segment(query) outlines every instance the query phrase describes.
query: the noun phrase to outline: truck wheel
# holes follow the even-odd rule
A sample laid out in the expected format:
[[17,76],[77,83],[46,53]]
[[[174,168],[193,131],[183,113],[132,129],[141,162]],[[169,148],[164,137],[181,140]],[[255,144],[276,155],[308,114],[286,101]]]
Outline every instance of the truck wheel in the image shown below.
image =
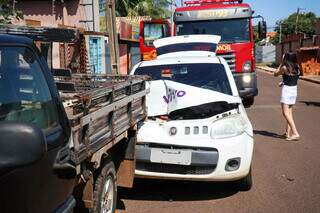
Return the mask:
[[252,187],[253,182],[252,179],[251,167],[249,173],[246,177],[243,177],[245,178],[239,180],[238,182],[237,180],[237,186],[239,190],[244,191],[249,191]]
[[248,108],[252,106],[254,103],[254,97],[248,97],[250,98],[245,98],[243,99],[243,103],[244,107]]
[[116,209],[117,193],[117,189],[116,174],[115,167],[112,161],[107,161],[109,162],[105,163],[102,169],[95,182],[94,193],[93,197],[94,201],[94,205],[93,212],[96,213],[114,213]]

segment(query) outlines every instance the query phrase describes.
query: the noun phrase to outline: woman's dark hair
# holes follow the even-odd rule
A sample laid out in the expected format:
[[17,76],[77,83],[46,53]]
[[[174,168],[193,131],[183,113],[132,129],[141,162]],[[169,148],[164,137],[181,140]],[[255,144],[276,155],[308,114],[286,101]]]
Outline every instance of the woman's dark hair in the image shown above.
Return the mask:
[[289,52],[285,53],[285,54],[283,58],[283,66],[284,64],[289,72],[289,74],[295,75],[299,75],[300,74],[300,70],[299,66],[297,62],[297,54],[293,52]]

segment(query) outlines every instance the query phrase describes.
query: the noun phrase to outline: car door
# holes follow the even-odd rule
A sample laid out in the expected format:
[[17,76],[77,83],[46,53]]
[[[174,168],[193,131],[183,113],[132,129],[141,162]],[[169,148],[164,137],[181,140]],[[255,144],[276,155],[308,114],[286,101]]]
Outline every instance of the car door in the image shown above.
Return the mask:
[[[66,160],[68,156],[68,135],[61,119],[61,113],[47,83],[44,73],[44,68],[37,55],[32,47],[17,45],[0,46],[0,122],[9,122],[14,121],[31,123],[34,124],[42,130],[45,136],[47,145],[47,151],[45,155],[42,159],[31,165],[17,169],[5,174],[0,177],[0,184],[1,190],[0,195],[1,201],[0,208],[0,212],[29,212],[36,213],[53,212],[66,206],[73,201],[72,194],[75,179],[75,175],[71,175],[59,166],[60,162]],[[23,146],[23,140],[20,145]]]

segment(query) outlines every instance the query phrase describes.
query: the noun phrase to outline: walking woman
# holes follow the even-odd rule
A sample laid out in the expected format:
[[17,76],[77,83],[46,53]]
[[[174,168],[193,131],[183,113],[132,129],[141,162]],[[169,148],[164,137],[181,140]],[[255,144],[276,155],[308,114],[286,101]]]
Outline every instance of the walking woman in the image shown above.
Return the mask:
[[286,140],[290,141],[299,140],[300,136],[297,130],[293,117],[293,106],[296,102],[297,94],[297,84],[299,77],[300,71],[299,66],[297,63],[297,58],[296,54],[292,52],[289,52],[284,54],[281,64],[278,69],[273,75],[276,76],[282,75],[283,80],[282,84],[281,101],[280,99],[282,110],[283,115],[287,122],[285,136]]

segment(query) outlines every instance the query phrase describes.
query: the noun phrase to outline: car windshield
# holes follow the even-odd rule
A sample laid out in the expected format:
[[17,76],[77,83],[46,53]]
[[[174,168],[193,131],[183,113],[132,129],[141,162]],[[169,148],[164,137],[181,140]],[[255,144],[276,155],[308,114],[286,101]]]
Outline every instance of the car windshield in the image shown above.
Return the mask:
[[203,34],[217,35],[221,35],[221,43],[237,43],[246,42],[250,41],[250,22],[248,18],[243,19],[239,19],[219,20],[192,21],[184,22],[176,22],[177,35]]
[[143,34],[144,36],[144,44],[147,46],[153,46],[153,42],[158,39],[166,37],[168,33],[167,25],[166,24],[156,23],[145,23],[144,27],[143,31],[144,30]]
[[177,64],[163,65],[153,66],[139,67],[135,72],[136,75],[146,75],[150,76],[154,80],[169,80],[193,86],[220,92],[225,94],[232,95],[232,93],[228,78],[224,67],[222,64],[204,63],[197,64]]

